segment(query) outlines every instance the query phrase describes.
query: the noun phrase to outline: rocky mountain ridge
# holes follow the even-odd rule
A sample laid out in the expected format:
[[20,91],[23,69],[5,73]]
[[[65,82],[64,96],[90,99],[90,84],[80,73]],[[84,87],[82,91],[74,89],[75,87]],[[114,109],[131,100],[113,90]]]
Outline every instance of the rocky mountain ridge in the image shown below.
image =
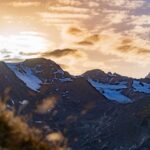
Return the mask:
[[8,109],[13,110],[15,109],[17,115],[20,115],[26,118],[27,123],[31,126],[41,129],[45,135],[53,131],[61,131],[68,139],[69,145],[74,150],[106,150],[104,149],[113,150],[135,150],[149,147],[150,133],[149,121],[150,115],[149,107],[150,105],[150,81],[148,78],[142,79],[135,79],[126,77],[116,74],[109,73],[107,74],[100,70],[95,70],[89,71],[79,76],[73,76],[63,70],[53,61],[41,58],[36,59],[32,59],[19,63],[8,63],[0,62],[0,95],[1,99],[7,102]]

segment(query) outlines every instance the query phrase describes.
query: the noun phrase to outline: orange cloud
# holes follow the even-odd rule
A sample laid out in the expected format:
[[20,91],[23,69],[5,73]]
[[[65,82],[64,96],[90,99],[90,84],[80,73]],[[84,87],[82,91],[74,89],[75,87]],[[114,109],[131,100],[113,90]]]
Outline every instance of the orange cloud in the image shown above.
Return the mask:
[[102,39],[101,38],[99,34],[94,34],[90,36],[85,39],[86,41],[93,42],[98,42]]
[[6,5],[16,7],[25,7],[36,6],[40,6],[41,2],[35,1],[36,2],[32,1],[34,2],[25,1],[27,2],[23,1],[25,2],[21,1],[23,2],[17,1],[13,1],[15,2],[11,2],[5,3]]
[[76,44],[83,46],[92,46],[93,44],[93,42],[88,41],[84,40],[84,41],[77,42]]
[[69,55],[76,57],[81,57],[81,55],[80,51],[73,49],[63,49],[61,50],[55,50],[50,52],[46,52],[42,54],[40,54],[44,57],[59,57],[57,58],[62,57]]
[[77,36],[82,34],[82,30],[78,28],[74,27],[70,27],[67,31],[67,33],[72,35]]

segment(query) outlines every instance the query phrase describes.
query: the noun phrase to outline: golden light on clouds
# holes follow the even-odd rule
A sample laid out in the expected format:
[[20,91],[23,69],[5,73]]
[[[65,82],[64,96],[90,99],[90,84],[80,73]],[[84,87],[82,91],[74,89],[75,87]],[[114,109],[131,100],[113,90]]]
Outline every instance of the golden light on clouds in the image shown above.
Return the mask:
[[[0,59],[10,61],[22,60],[34,57],[45,57],[51,59],[64,66],[66,70],[74,74],[79,74],[91,69],[102,69],[107,72],[108,71],[116,72],[125,75],[137,77],[144,77],[150,70],[148,70],[150,63],[150,10],[150,0],[74,0],[25,0],[0,0]],[[70,63],[68,66],[68,60]]]
[[31,33],[27,34],[29,33],[20,33],[22,34],[14,35],[4,36],[0,36],[0,49],[7,49],[11,51],[23,51],[30,52],[30,51],[34,52],[38,51],[45,50],[47,49],[46,44],[47,44],[45,39],[41,37],[36,35],[35,33],[35,35]]

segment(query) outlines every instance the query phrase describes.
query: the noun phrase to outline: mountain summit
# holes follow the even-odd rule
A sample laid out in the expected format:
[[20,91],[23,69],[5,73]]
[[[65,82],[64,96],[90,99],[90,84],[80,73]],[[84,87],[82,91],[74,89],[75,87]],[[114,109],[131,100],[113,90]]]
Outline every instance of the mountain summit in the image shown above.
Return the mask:
[[[116,102],[123,103],[130,103],[138,100],[150,94],[150,81],[143,79],[136,79],[130,78],[116,74],[106,73],[101,70],[96,69],[94,70],[88,71],[80,76],[73,76],[63,70],[59,65],[52,61],[47,59],[41,58],[37,58],[33,59],[30,59],[23,62],[17,63],[7,63],[1,62],[0,65],[1,92],[8,87],[15,91],[10,94],[18,95],[21,93],[19,97],[22,98],[23,94],[26,99],[27,93],[36,93],[45,95],[48,92],[59,90],[55,93],[58,93],[60,89],[59,87],[62,87],[70,85],[69,89],[70,88],[75,90],[76,85],[77,86],[76,90],[83,89],[87,91],[90,90],[89,95],[92,91],[97,93],[100,96],[104,96],[105,99]],[[76,96],[80,99],[81,92]],[[17,91],[20,89],[19,93]],[[72,100],[72,95],[71,98]]]
[[146,77],[146,78],[150,79],[150,72]]

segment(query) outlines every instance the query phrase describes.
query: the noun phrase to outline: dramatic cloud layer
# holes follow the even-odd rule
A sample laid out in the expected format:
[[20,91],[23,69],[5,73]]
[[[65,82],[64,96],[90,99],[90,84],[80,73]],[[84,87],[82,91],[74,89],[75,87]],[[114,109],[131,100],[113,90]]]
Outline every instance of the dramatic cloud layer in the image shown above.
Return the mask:
[[55,60],[67,70],[74,74],[80,74],[87,70],[98,68],[107,71],[117,72],[125,75],[137,77],[144,77],[150,70],[148,70],[150,63],[150,0],[54,0],[51,1],[47,0],[0,0],[0,59],[10,61],[18,61],[29,58],[36,57],[44,57]]
[[72,49],[64,49],[60,50],[57,50],[49,52],[42,53],[41,55],[44,57],[57,57],[55,58],[65,57],[69,55],[71,56],[80,57],[82,56],[80,52],[78,50]]

